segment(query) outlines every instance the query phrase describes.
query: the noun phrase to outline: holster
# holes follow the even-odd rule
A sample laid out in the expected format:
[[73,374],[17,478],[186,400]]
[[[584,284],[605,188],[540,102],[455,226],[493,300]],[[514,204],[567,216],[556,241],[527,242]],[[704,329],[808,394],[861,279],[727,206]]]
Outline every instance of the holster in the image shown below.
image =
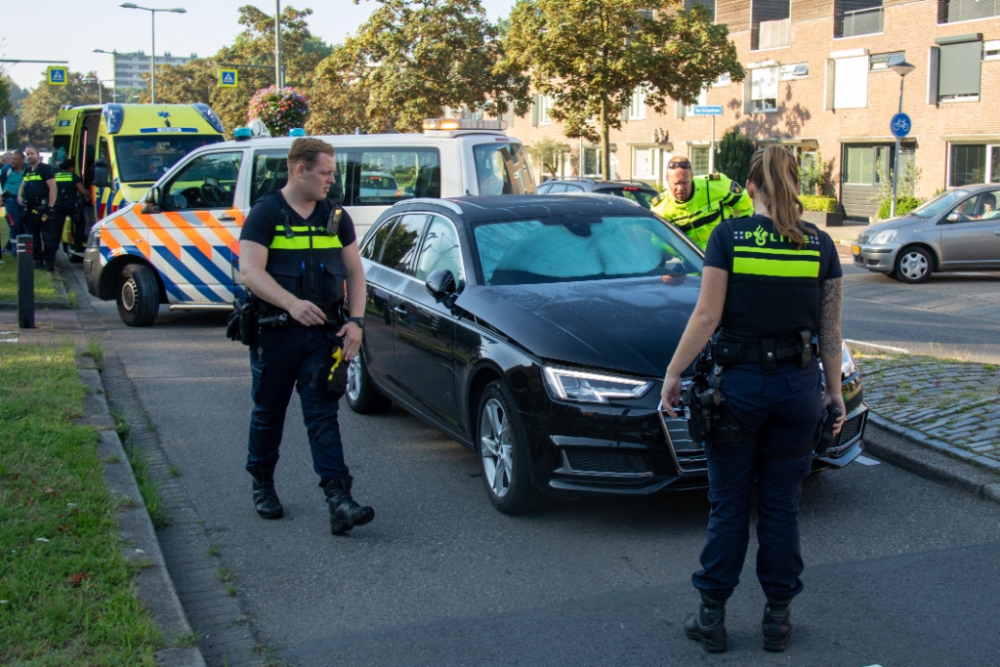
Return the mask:
[[226,334],[229,339],[251,347],[256,347],[259,333],[259,317],[255,299],[251,296],[244,299],[235,299],[233,311],[229,316],[227,322]]
[[297,387],[300,391],[306,386],[312,386],[322,396],[334,401],[338,400],[346,392],[348,375],[347,371],[348,363],[344,360],[343,351],[344,339],[331,330],[327,333],[328,347],[328,355],[325,361],[315,365],[307,372],[297,379]]

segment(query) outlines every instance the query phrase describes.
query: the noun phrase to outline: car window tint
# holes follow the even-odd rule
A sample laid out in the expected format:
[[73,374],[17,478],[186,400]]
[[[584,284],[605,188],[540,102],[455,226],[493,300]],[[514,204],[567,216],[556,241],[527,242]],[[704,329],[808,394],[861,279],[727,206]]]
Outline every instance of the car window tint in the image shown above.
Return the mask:
[[648,209],[652,207],[652,200],[655,196],[655,193],[632,186],[623,186],[612,188],[604,188],[597,190],[597,193],[617,196],[625,198],[637,203]]
[[383,221],[368,239],[361,251],[361,257],[375,261],[380,255],[387,239],[394,225],[399,220],[398,216]]
[[243,151],[232,151],[205,154],[191,161],[164,187],[162,196],[165,208],[171,211],[219,209],[232,209]]
[[538,194],[546,194],[548,193],[551,186],[546,184],[542,184],[537,187],[536,192]]
[[530,164],[521,145],[513,142],[496,142],[487,144],[473,145],[473,154],[476,168],[478,195],[523,194],[536,194],[536,188],[530,168]]
[[403,200],[418,197],[440,198],[440,157],[438,149],[430,148],[382,147],[363,150],[360,154],[360,176],[359,187],[353,204],[357,206],[387,206]]
[[570,184],[566,184],[565,187],[565,191],[569,193],[569,192],[576,193],[580,193],[584,192],[584,187]]
[[402,216],[387,238],[379,260],[379,264],[407,273],[412,273],[412,263],[427,216],[422,214],[411,214]]
[[566,191],[567,186],[563,183],[556,183],[549,186],[547,193],[550,194],[562,193]]
[[433,272],[440,269],[449,269],[455,277],[459,288],[465,284],[465,280],[458,235],[455,226],[451,221],[439,216],[433,216],[427,230],[417,262],[415,275],[418,280],[425,280]]
[[560,221],[520,220],[478,224],[473,231],[484,284],[493,285],[529,284],[646,276],[701,274],[702,258],[675,230],[653,217],[612,216],[608,217],[574,217]]

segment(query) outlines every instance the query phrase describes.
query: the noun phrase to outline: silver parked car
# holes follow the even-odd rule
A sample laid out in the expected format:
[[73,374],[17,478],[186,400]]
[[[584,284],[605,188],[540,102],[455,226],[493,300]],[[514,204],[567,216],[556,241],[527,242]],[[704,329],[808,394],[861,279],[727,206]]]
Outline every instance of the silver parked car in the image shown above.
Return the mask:
[[934,271],[965,271],[1000,270],[1000,184],[981,184],[954,189],[939,195],[908,214],[865,228],[852,246],[854,264],[874,272],[880,272],[907,283],[923,283]]

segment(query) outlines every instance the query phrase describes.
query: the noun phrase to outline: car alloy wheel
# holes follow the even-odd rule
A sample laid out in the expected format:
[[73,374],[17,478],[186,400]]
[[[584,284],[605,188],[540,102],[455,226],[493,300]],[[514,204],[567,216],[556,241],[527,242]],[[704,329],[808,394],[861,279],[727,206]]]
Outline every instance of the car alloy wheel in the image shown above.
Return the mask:
[[364,351],[360,348],[357,353],[349,362],[346,395],[347,402],[353,411],[360,414],[376,414],[384,412],[392,406],[392,401],[381,392],[375,385],[368,370],[364,357]]
[[503,499],[510,490],[513,468],[511,457],[511,428],[506,409],[496,398],[490,398],[481,412],[480,423],[481,454],[483,462],[483,473],[488,486],[496,498]]
[[923,282],[930,276],[932,269],[932,261],[926,250],[916,247],[902,249],[896,261],[896,275],[899,280],[911,284]]

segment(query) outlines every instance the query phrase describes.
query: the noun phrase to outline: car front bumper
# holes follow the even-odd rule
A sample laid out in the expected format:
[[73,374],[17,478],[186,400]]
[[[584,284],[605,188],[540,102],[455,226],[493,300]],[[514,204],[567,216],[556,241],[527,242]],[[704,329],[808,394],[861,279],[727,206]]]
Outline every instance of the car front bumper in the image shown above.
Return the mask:
[[872,245],[852,243],[852,252],[854,265],[861,268],[890,274],[894,269],[895,259],[900,246],[896,244],[888,245]]
[[89,293],[93,296],[100,298],[100,292],[99,288],[102,266],[100,248],[92,246],[86,248],[84,252],[83,269]]

